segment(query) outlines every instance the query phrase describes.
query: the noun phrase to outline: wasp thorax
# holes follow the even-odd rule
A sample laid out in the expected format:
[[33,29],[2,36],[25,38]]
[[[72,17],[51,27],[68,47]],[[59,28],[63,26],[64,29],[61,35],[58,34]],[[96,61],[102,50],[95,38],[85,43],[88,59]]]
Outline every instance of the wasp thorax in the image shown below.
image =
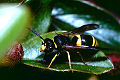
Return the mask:
[[[70,38],[64,35],[61,35],[61,34],[58,35],[54,37],[54,42],[57,45],[55,46],[56,48],[59,49],[59,50],[62,49],[62,47],[63,45],[67,45],[70,44],[70,39],[69,39]],[[56,46],[57,46],[57,47]]]
[[46,38],[42,43],[42,45],[40,51],[43,52],[49,52],[53,51],[53,50],[55,47],[53,40],[52,40],[48,38]]

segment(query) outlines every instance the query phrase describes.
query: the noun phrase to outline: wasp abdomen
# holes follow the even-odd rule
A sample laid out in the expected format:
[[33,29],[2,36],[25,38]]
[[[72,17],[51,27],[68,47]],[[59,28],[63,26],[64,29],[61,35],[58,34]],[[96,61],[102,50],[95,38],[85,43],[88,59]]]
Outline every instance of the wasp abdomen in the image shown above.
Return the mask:
[[72,42],[73,46],[79,46],[83,45],[91,47],[92,46],[97,46],[97,42],[95,38],[93,36],[85,34],[78,34],[80,35],[76,35],[72,38]]

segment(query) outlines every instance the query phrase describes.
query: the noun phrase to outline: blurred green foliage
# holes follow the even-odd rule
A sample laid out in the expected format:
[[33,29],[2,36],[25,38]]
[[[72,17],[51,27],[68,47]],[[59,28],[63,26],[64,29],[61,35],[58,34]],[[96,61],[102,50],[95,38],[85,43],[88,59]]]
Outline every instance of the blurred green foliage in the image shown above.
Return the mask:
[[1,60],[3,56],[4,56],[8,49],[9,48],[10,50],[9,46],[10,48],[12,44],[13,45],[18,39],[20,42],[20,38],[21,39],[26,36],[23,35],[25,35],[24,32],[25,34],[24,30],[25,32],[25,27],[28,22],[30,15],[29,11],[27,7],[17,7],[17,5],[13,4],[15,5],[11,4],[1,4],[0,7],[0,60]]

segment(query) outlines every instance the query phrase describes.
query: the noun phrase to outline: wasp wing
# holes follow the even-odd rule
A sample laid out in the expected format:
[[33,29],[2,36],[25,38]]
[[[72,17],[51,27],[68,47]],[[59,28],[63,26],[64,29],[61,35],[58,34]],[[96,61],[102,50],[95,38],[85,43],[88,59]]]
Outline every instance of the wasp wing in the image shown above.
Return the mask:
[[93,30],[99,28],[99,25],[97,24],[86,24],[88,25],[84,25],[78,28],[73,29],[72,31],[68,31],[68,33],[82,33],[89,30]]
[[64,35],[72,35],[84,33],[86,31],[93,30],[99,28],[99,25],[97,24],[88,24],[84,25],[80,27],[73,29],[73,30],[62,33]]

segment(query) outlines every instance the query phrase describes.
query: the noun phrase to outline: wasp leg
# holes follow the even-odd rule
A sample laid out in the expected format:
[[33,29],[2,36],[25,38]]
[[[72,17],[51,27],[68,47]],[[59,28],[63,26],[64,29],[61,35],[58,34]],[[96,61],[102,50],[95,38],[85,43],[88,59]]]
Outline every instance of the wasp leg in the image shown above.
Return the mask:
[[81,52],[77,52],[81,57],[82,60],[85,65],[88,66],[88,63],[87,65],[83,58],[81,54],[79,53]]
[[58,55],[59,54],[55,54],[55,55],[51,61],[48,67],[46,68],[49,69],[51,65]]
[[68,51],[66,51],[68,55],[69,65],[71,71],[73,72],[73,70],[71,66],[71,62],[70,55]]

